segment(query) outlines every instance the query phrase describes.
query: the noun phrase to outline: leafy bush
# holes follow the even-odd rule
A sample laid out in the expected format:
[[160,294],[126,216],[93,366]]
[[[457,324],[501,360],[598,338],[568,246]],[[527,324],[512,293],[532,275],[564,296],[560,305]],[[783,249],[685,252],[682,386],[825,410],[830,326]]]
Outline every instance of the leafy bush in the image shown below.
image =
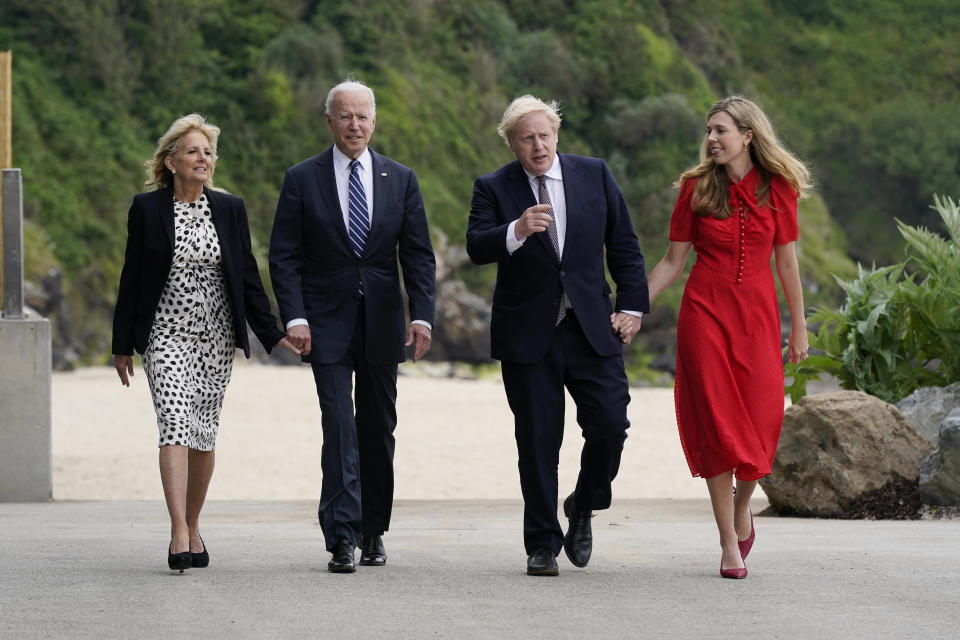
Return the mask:
[[906,260],[899,264],[866,270],[861,265],[857,278],[852,280],[836,279],[848,297],[839,310],[821,308],[809,318],[812,324],[821,323],[810,345],[822,352],[797,365],[787,364],[787,376],[793,376],[793,383],[786,388],[794,401],[805,395],[807,382],[823,373],[835,375],[843,388],[860,390],[894,403],[921,386],[941,386],[960,380],[960,214],[960,206],[951,199],[934,196],[934,206],[950,238],[945,238],[928,230],[897,221],[899,232],[906,242]]

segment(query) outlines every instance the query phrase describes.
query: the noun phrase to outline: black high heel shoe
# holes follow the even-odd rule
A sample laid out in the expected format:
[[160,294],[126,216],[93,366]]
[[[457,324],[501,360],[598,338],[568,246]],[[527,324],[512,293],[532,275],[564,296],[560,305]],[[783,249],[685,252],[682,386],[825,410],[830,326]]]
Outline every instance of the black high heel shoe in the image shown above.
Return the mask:
[[169,570],[178,571],[182,574],[184,570],[192,566],[192,554],[188,551],[175,554],[171,553],[172,541],[171,545],[168,549],[168,558],[167,558]]
[[209,556],[206,545],[201,536],[198,535],[203,545],[203,551],[199,553],[191,553],[191,566],[194,568],[204,568],[208,566],[209,562]]

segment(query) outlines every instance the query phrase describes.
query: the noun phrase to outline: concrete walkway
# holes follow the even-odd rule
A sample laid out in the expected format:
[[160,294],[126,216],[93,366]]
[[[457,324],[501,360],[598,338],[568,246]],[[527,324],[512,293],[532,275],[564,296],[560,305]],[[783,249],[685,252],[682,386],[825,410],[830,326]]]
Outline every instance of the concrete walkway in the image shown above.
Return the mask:
[[211,567],[174,575],[166,569],[167,519],[162,501],[59,502],[40,504],[0,504],[0,637],[5,638],[586,638],[960,638],[960,521],[884,522],[757,518],[757,542],[747,562],[751,575],[741,582],[719,578],[719,547],[707,500],[644,500],[618,502],[594,519],[595,549],[588,570],[576,569],[561,555],[559,578],[527,578],[520,534],[521,506],[518,502],[401,502],[396,505],[392,531],[385,538],[389,559],[385,568],[358,567],[356,575],[328,574],[314,502],[215,501],[207,505],[202,529],[211,553]]

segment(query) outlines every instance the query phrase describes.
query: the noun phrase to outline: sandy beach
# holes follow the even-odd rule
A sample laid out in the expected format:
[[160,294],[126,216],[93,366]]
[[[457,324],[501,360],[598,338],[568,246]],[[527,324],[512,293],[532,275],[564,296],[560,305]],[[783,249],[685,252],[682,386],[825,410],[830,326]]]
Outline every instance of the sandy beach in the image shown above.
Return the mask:
[[[462,380],[421,376],[402,367],[398,383],[398,421],[395,462],[397,499],[520,499],[520,494],[512,419],[500,380]],[[224,403],[217,449],[217,466],[208,498],[212,500],[237,499],[268,500],[311,500],[319,498],[321,435],[319,409],[311,373],[307,365],[283,367],[248,363],[238,359]],[[138,365],[130,388],[122,387],[112,367],[87,368],[53,375],[53,454],[55,499],[110,500],[162,499],[157,462],[157,426],[144,372]],[[671,388],[632,388],[628,414],[631,423],[619,475],[614,484],[614,499],[657,498],[706,498],[703,480],[690,477],[679,443]],[[561,495],[574,487],[582,442],[573,403],[568,397],[566,429],[559,470]]]

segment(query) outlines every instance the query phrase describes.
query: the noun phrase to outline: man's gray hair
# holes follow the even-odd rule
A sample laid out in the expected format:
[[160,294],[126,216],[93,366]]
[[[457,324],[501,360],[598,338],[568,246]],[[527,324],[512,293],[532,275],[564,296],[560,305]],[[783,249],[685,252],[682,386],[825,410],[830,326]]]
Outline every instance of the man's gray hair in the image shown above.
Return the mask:
[[372,111],[371,116],[375,116],[376,112],[376,106],[374,92],[367,85],[362,82],[352,78],[348,78],[329,90],[325,102],[325,114],[332,117],[331,109],[337,94],[344,92],[367,92]]
[[536,112],[544,113],[553,126],[554,132],[559,130],[561,122],[561,116],[558,102],[554,101],[547,103],[531,95],[524,95],[513,100],[505,111],[497,129],[498,133],[508,145],[521,119],[530,114]]

